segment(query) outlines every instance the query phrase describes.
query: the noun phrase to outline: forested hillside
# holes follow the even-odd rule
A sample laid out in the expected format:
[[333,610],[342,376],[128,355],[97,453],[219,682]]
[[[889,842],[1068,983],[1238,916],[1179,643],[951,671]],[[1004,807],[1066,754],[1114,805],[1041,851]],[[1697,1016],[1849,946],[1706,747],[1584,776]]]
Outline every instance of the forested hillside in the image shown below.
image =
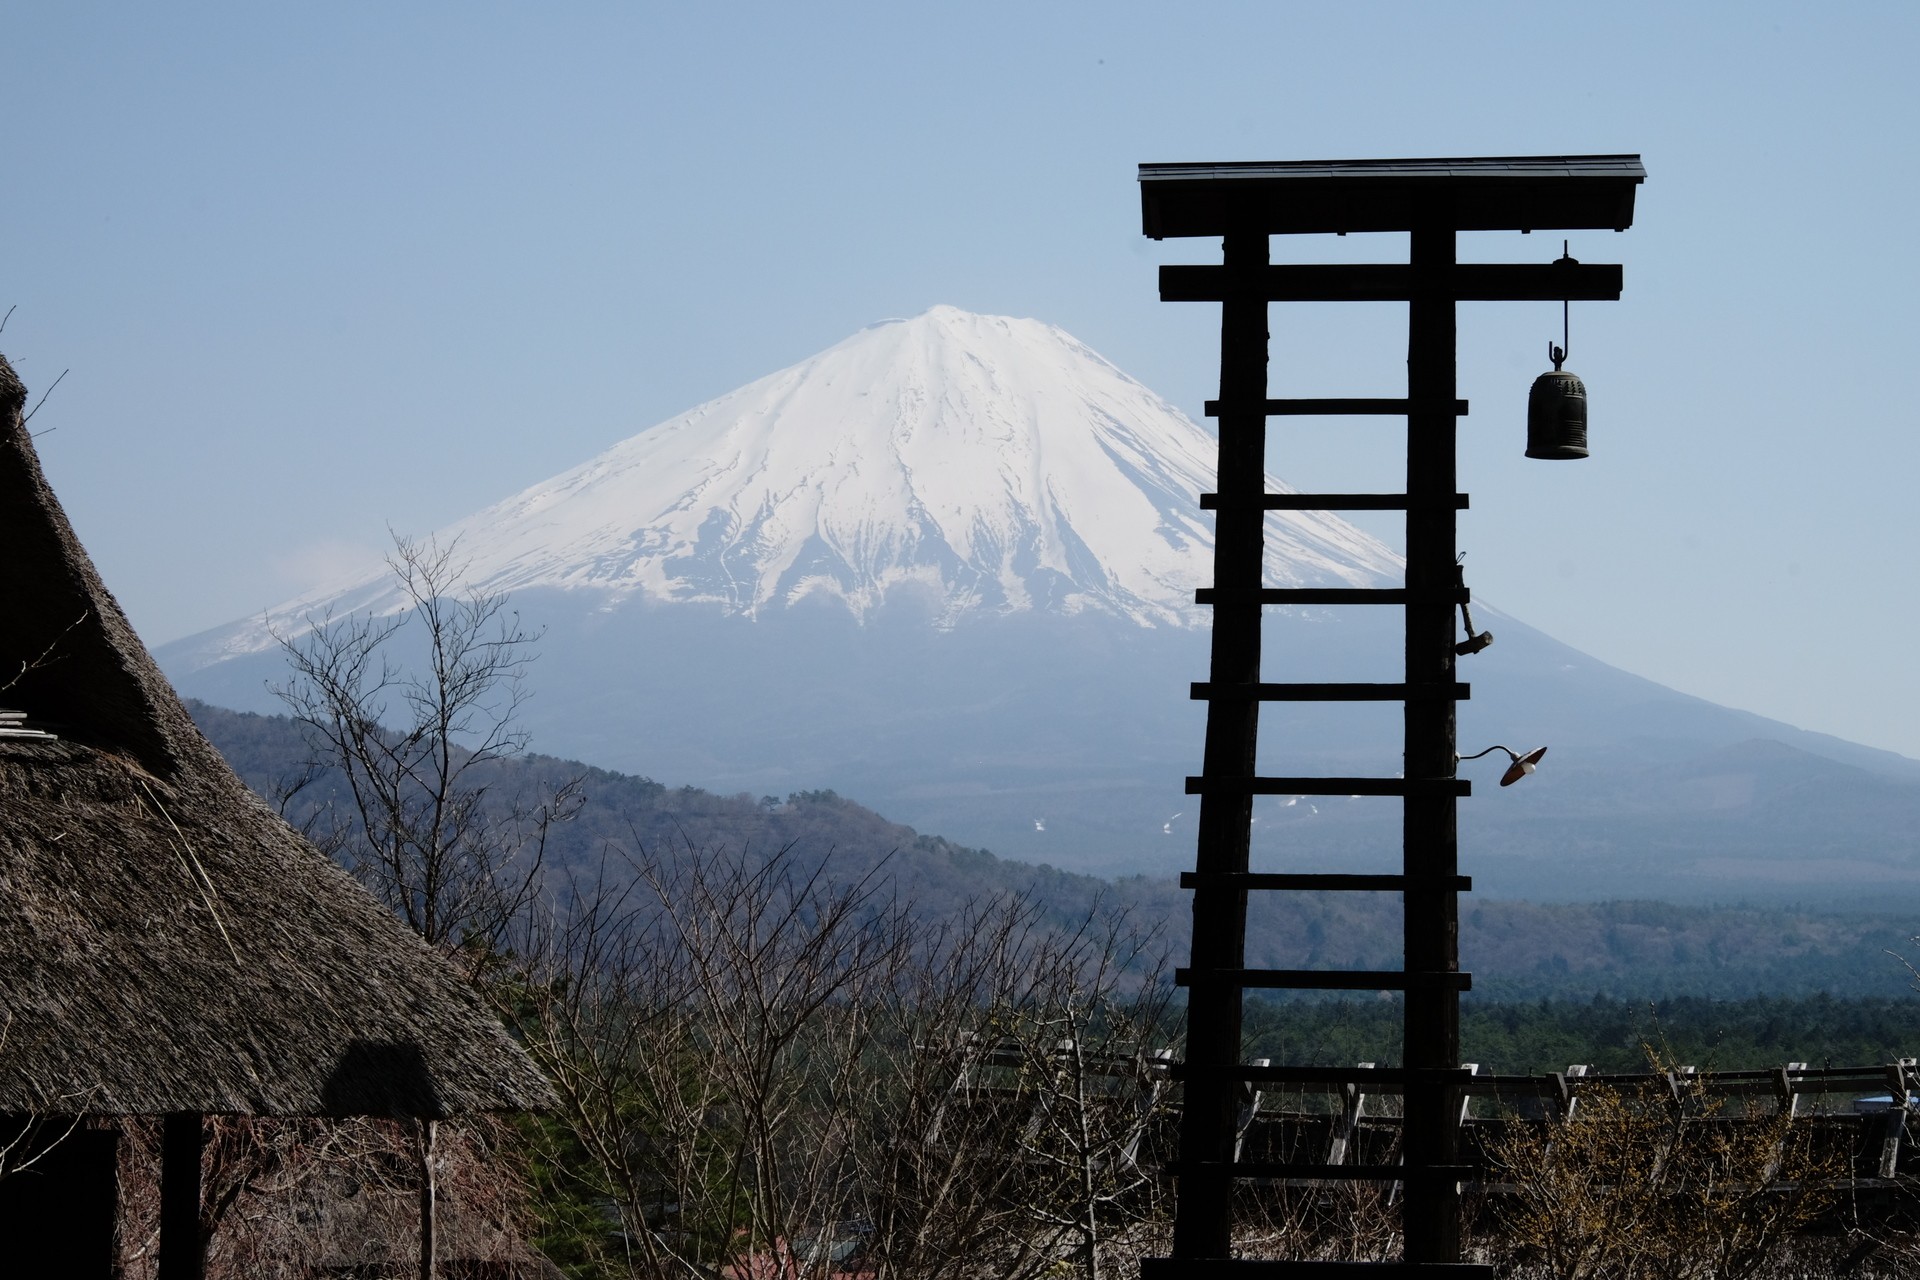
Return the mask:
[[[485,773],[497,804],[578,777],[585,797],[576,817],[555,829],[547,865],[558,879],[629,870],[631,859],[670,860],[716,848],[771,852],[789,847],[802,864],[824,863],[833,878],[850,879],[878,871],[925,917],[950,915],[967,902],[1013,893],[1031,894],[1058,921],[1081,919],[1098,903],[1129,913],[1136,926],[1156,928],[1169,956],[1183,959],[1187,944],[1187,901],[1176,881],[1192,850],[1170,841],[1166,873],[1110,881],[1005,859],[900,825],[828,789],[778,796],[724,796],[538,755],[491,763]],[[1677,997],[1906,997],[1910,975],[1897,958],[1915,926],[1903,916],[1745,908],[1706,908],[1637,901],[1549,904],[1467,898],[1462,909],[1462,956],[1480,1000],[1608,997],[1631,1002]],[[1399,911],[1394,895],[1258,895],[1250,918],[1249,963],[1274,967],[1397,967]],[[273,801],[301,774],[310,752],[294,721],[192,703],[194,717],[252,787]],[[322,774],[287,805],[297,823],[337,797],[337,779]]]

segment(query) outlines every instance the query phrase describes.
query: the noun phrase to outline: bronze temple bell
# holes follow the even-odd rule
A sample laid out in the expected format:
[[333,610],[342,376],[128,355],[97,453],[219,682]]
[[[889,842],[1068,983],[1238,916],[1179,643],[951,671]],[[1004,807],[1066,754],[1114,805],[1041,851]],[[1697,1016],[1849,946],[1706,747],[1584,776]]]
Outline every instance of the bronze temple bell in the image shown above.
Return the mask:
[[1585,458],[1589,456],[1587,446],[1587,399],[1584,385],[1578,376],[1561,368],[1565,355],[1563,348],[1550,344],[1550,355],[1555,369],[1539,376],[1532,385],[1528,403],[1526,456],[1530,458],[1560,460]]
[[[1548,344],[1553,370],[1539,376],[1533,383],[1528,401],[1526,458],[1554,460],[1582,459],[1589,456],[1587,446],[1587,399],[1584,385],[1578,376],[1561,368],[1569,345],[1567,303],[1563,301],[1563,345]],[[1575,264],[1576,260],[1567,255],[1563,245],[1563,255],[1555,264]]]

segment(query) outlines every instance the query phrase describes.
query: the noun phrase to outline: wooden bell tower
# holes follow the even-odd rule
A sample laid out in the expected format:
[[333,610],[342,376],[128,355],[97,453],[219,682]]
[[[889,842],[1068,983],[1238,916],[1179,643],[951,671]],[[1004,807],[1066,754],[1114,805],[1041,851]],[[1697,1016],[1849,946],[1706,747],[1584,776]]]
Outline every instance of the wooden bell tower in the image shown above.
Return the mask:
[[[1144,232],[1151,238],[1218,237],[1224,244],[1221,265],[1162,267],[1161,299],[1222,305],[1220,399],[1207,403],[1220,437],[1217,491],[1200,502],[1217,513],[1215,578],[1197,601],[1214,609],[1210,677],[1192,690],[1208,707],[1203,772],[1186,785],[1200,799],[1196,865],[1181,881],[1193,891],[1193,954],[1176,978],[1189,989],[1189,1031],[1177,1172],[1179,1191],[1171,1256],[1143,1262],[1143,1280],[1248,1280],[1370,1272],[1487,1277],[1493,1268],[1461,1263],[1458,1134],[1466,1075],[1460,1064],[1459,994],[1471,984],[1458,959],[1458,895],[1472,887],[1459,870],[1455,804],[1470,788],[1457,775],[1455,706],[1470,690],[1456,679],[1455,611],[1468,597],[1456,570],[1455,513],[1469,503],[1456,484],[1456,425],[1469,408],[1455,388],[1457,302],[1617,300],[1622,284],[1618,265],[1459,263],[1458,232],[1628,228],[1644,170],[1637,155],[1141,165]],[[1231,1255],[1236,1183],[1356,1178],[1404,1184],[1404,1259],[1379,1263],[1243,1261]],[[1270,399],[1267,310],[1275,302],[1404,302],[1408,315],[1407,383],[1403,398]],[[1241,1088],[1257,1082],[1356,1087],[1405,1097],[1400,1165],[1250,1163],[1235,1160]],[[1242,1057],[1242,1002],[1249,988],[1404,992],[1405,1063],[1393,1068],[1251,1066]],[[1290,891],[1398,892],[1404,904],[1404,967],[1387,971],[1258,970],[1245,967],[1248,894]],[[1400,796],[1403,808],[1403,860],[1400,874],[1257,874],[1248,867],[1253,798],[1259,795]],[[1403,586],[1372,589],[1270,588],[1262,582],[1265,513],[1285,509],[1406,511],[1407,570]],[[1268,605],[1367,605],[1404,610],[1405,679],[1392,684],[1261,682],[1262,608]],[[1404,703],[1403,777],[1259,777],[1254,756],[1262,703],[1294,701]],[[1286,416],[1402,416],[1408,425],[1405,493],[1269,494],[1264,485],[1266,420]],[[1396,231],[1410,236],[1408,262],[1372,265],[1272,265],[1270,236]]]

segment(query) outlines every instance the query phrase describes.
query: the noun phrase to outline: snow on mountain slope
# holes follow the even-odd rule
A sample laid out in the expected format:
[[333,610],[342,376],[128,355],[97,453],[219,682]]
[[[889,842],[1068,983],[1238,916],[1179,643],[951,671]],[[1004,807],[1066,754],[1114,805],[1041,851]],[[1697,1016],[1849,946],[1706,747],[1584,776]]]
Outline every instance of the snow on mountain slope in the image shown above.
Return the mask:
[[[1209,580],[1213,534],[1196,498],[1214,487],[1215,441],[1201,426],[1062,330],[1035,320],[975,315],[942,305],[914,318],[878,323],[816,355],[627,439],[587,462],[440,531],[441,542],[456,536],[473,585],[498,592],[543,587],[719,605],[749,616],[815,596],[832,597],[861,619],[901,588],[929,599],[945,628],[974,613],[1102,611],[1147,627],[1205,625],[1191,593]],[[1269,518],[1267,575],[1271,584],[1369,584],[1400,575],[1400,563],[1386,546],[1335,517],[1286,511]],[[372,573],[272,609],[275,619],[296,619],[318,608],[387,610],[399,605],[382,574]],[[264,632],[253,626],[225,637],[227,654],[263,648]]]

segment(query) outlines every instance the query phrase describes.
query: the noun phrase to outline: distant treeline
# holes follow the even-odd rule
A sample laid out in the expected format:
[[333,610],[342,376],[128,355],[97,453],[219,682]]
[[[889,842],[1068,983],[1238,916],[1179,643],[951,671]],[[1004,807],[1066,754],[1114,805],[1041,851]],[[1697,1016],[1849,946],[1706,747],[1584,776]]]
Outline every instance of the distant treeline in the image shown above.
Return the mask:
[[[722,795],[532,754],[492,764],[483,776],[493,797],[503,801],[579,778],[585,801],[576,817],[554,831],[546,860],[551,873],[593,880],[604,860],[617,872],[637,852],[658,858],[724,849],[767,855],[789,847],[799,862],[823,864],[829,879],[851,882],[878,870],[923,919],[952,918],[972,903],[1009,895],[1025,896],[1062,924],[1085,918],[1096,902],[1151,930],[1174,963],[1185,962],[1190,928],[1190,896],[1177,888],[1175,865],[1163,876],[1133,876],[1116,882],[1005,859],[894,823],[832,790],[799,791],[785,796]],[[1636,1012],[1634,1001],[1685,996],[1732,1000],[1828,995],[1887,1001],[1906,995],[1911,975],[1890,952],[1905,953],[1920,923],[1897,916],[1748,907],[1716,908],[1630,901],[1540,904],[1475,896],[1461,902],[1462,959],[1473,974],[1473,1001],[1583,1000],[1604,993]],[[1256,894],[1249,911],[1248,964],[1276,968],[1394,968],[1399,964],[1401,919],[1397,894]],[[248,783],[270,799],[301,774],[310,752],[295,722],[192,703],[195,719]],[[297,824],[344,800],[336,781],[323,775],[286,810]],[[1489,1058],[1505,1045],[1487,1038]]]
[[[1462,1059],[1499,1074],[1559,1071],[1573,1064],[1590,1064],[1603,1072],[1647,1070],[1649,1047],[1665,1062],[1722,1070],[1764,1069],[1799,1060],[1813,1066],[1854,1066],[1886,1063],[1897,1057],[1920,1055],[1920,998],[1841,999],[1823,995],[1797,999],[1757,998],[1726,1000],[1686,997],[1640,1002],[1601,997],[1584,1000],[1490,1001],[1466,997],[1462,1004]],[[1245,1027],[1253,1056],[1267,1056],[1278,1064],[1319,1065],[1371,1061],[1387,1066],[1400,1061],[1401,1006],[1398,1000],[1275,1001],[1249,998]]]

